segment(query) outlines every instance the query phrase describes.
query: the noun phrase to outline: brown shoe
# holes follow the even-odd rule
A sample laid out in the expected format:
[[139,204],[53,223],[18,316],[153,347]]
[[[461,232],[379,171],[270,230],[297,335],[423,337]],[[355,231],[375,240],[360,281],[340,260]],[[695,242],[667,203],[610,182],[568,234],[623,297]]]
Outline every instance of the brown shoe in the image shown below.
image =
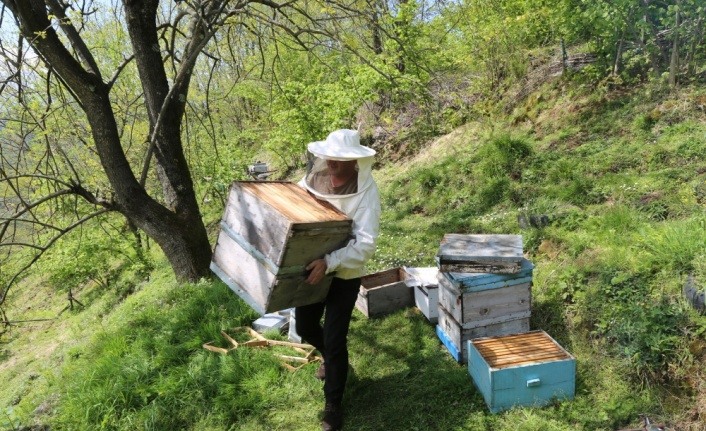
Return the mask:
[[320,380],[325,380],[325,366],[323,362],[322,362],[320,366],[318,368],[315,374],[315,377]]
[[322,424],[322,431],[337,431],[341,430],[342,425],[343,421],[343,413],[342,408],[340,404],[330,402],[326,402]]

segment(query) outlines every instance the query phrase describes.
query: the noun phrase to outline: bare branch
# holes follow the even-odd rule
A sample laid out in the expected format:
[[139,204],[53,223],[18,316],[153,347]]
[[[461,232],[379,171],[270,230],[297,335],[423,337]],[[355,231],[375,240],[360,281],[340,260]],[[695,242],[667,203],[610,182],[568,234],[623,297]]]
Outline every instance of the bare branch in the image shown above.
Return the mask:
[[8,181],[25,178],[33,178],[42,179],[55,182],[68,188],[73,187],[70,183],[59,179],[54,177],[49,176],[40,174],[22,174],[24,175],[4,176],[3,174],[3,180]]
[[124,61],[117,68],[115,72],[111,78],[107,83],[108,88],[111,89],[119,77],[119,76],[127,65],[134,59],[134,55],[131,55],[124,59]]
[[57,0],[45,0],[53,14],[59,18],[61,27],[79,56],[83,61],[87,67],[89,72],[100,78],[100,71],[90,51],[69,18],[65,15],[65,9],[61,6]]
[[[30,204],[24,203],[23,201],[23,209],[10,216],[11,219],[17,219],[23,216],[24,214],[29,213],[31,214],[31,210],[46,202],[47,202],[60,196],[70,194],[72,190],[61,190],[46,196]],[[0,231],[0,240],[2,240],[7,228],[6,224]]]
[[[157,136],[163,124],[163,119],[177,92],[184,90],[185,83],[189,78],[192,72],[197,59],[203,49],[216,33],[218,27],[212,29],[206,32],[206,29],[212,25],[215,21],[209,23],[202,18],[209,18],[198,15],[195,19],[192,35],[194,37],[189,43],[187,50],[187,54],[181,65],[173,84],[163,102],[150,137],[149,143],[139,181],[140,185],[144,186],[146,181],[151,159],[153,154]],[[219,6],[217,1],[212,2],[212,6],[218,8],[218,10],[209,12],[211,16],[219,16],[223,11],[228,1],[221,2]],[[199,39],[195,37],[197,30],[203,30],[205,33]]]
[[[20,223],[25,223],[40,226],[52,230],[62,230],[56,226],[52,224],[35,220],[22,219],[5,217],[0,217],[0,222],[7,223],[5,222]],[[0,246],[4,246],[6,244],[0,244]]]
[[114,210],[114,204],[110,201],[100,198],[90,192],[81,185],[73,180],[71,180],[72,185],[70,189],[71,193],[82,197],[88,202],[97,206],[101,206],[108,210]]
[[36,246],[32,245],[32,248],[39,249],[38,253],[34,255],[32,259],[15,273],[6,285],[0,288],[0,306],[3,304],[11,287],[17,282],[21,275],[34,265],[46,251],[50,249],[58,240],[68,233],[92,219],[109,211],[108,209],[102,209],[84,217],[70,225],[60,230],[55,236],[51,238],[42,246]]
[[17,246],[22,247],[33,248],[39,250],[44,250],[44,247],[35,244],[22,242],[2,242],[4,243],[0,243],[0,247],[10,247]]

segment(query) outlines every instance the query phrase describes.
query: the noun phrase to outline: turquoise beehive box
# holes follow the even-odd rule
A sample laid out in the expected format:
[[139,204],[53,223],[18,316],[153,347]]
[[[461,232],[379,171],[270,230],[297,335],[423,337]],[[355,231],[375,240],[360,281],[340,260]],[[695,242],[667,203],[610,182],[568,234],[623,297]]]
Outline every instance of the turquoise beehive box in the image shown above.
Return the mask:
[[471,273],[449,272],[439,272],[444,278],[439,277],[439,281],[462,292],[475,292],[503,287],[510,285],[519,284],[527,282],[531,282],[534,266],[529,260],[522,258],[519,263],[519,270],[513,274],[493,273]]
[[490,411],[495,413],[518,406],[544,406],[556,400],[566,400],[573,399],[575,393],[576,359],[559,345],[556,341],[543,331],[532,331],[526,333],[476,339],[467,341],[468,360],[468,371],[475,385],[483,396]]
[[529,331],[529,322],[531,311],[531,292],[533,264],[526,259],[521,259],[519,271],[511,274],[438,272],[439,292],[439,313],[437,335],[457,361],[465,363],[467,359],[466,341],[475,338],[504,335]]

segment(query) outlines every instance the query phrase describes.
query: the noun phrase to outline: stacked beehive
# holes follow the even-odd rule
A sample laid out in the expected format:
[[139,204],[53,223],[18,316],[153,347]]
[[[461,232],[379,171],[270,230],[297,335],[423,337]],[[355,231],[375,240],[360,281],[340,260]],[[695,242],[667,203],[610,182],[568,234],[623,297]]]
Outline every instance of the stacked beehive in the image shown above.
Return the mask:
[[326,297],[332,276],[328,275],[316,285],[306,284],[306,264],[344,245],[350,238],[352,221],[327,202],[317,200],[296,184],[285,182],[258,182],[234,182],[230,190],[211,264],[211,268],[227,285],[260,314],[318,302]]
[[439,315],[436,330],[437,334],[453,357],[460,362],[467,362],[467,341],[475,338],[528,332],[531,309],[531,289],[533,265],[522,255],[522,237],[517,235],[478,235],[448,234],[443,237],[437,256],[439,291]]

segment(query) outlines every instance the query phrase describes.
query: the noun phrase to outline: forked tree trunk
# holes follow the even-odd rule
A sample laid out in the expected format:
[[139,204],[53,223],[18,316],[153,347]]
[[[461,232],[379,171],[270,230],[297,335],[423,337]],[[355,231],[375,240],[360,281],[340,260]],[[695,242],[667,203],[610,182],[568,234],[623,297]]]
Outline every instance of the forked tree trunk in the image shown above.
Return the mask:
[[[74,57],[58,36],[49,19],[49,10],[44,0],[2,0],[19,21],[23,35],[32,45],[46,64],[58,74],[80,104],[89,122],[95,147],[103,169],[113,189],[111,208],[121,213],[135,226],[141,229],[161,247],[169,261],[177,279],[181,281],[194,281],[209,274],[211,249],[196,199],[190,172],[184,156],[180,133],[188,79],[180,83],[183,87],[176,92],[183,100],[176,97],[166,105],[164,124],[155,140],[155,160],[166,203],[162,204],[152,198],[133,172],[122,147],[115,116],[110,99],[110,86],[103,79],[87,47],[78,46],[81,62]],[[141,78],[152,131],[156,125],[157,115],[166,99],[169,89],[160,51],[152,49],[157,46],[156,13],[159,1],[155,0],[138,1],[124,0],[129,32],[135,49],[135,59]]]
[[[152,198],[140,184],[130,168],[121,147],[115,119],[105,84],[90,94],[78,94],[84,106],[101,163],[113,188],[115,208],[136,226],[141,229],[159,245],[169,261],[177,279],[181,281],[194,281],[209,274],[211,249],[203,222],[199,214],[197,202],[193,199],[191,210],[179,213],[169,209]],[[191,183],[188,170],[183,173],[185,183]],[[189,208],[183,202],[180,208]]]

